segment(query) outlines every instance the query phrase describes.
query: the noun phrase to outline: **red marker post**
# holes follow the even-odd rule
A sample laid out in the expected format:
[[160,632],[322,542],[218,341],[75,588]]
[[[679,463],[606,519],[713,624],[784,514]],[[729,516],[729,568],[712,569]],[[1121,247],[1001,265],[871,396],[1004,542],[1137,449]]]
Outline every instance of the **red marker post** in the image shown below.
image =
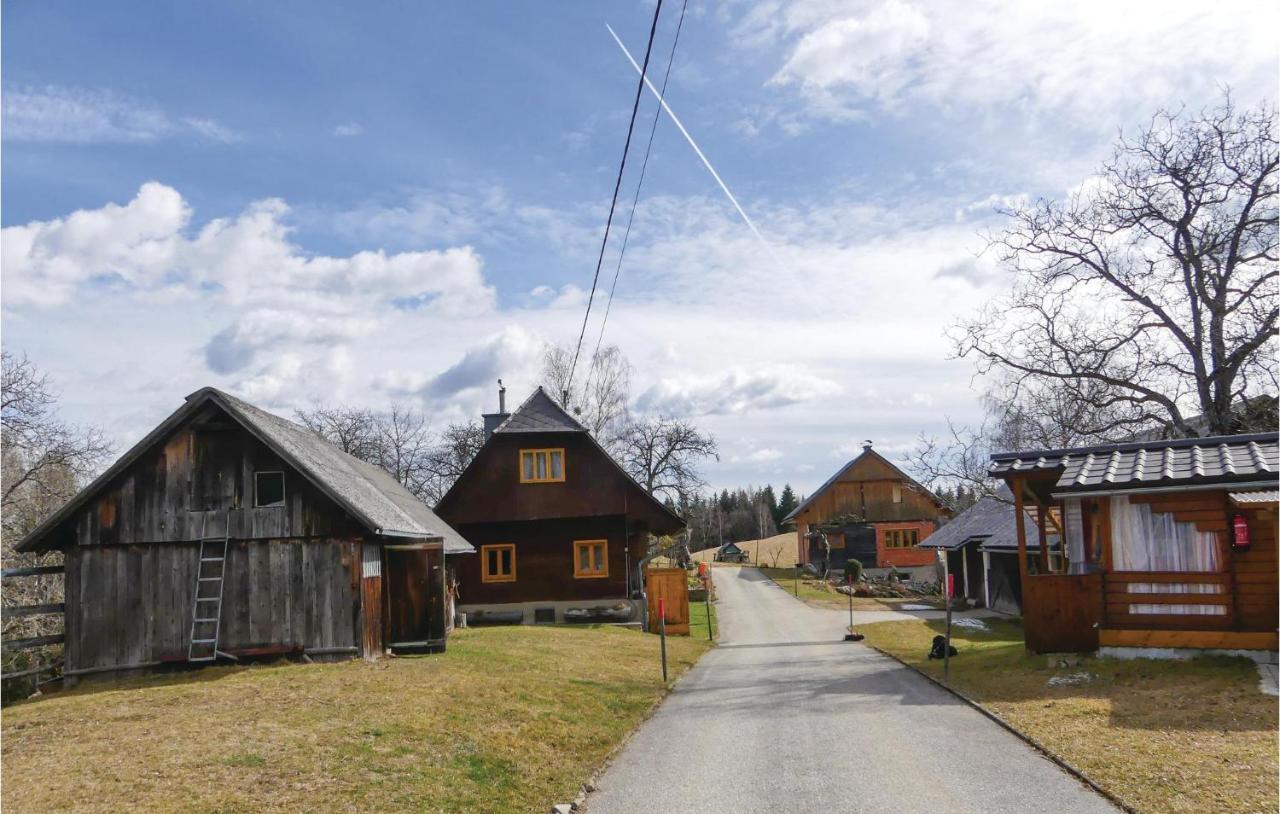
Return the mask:
[[951,647],[952,601],[954,594],[954,575],[949,574],[949,563],[945,577],[946,629],[944,655],[944,682],[949,683],[949,655]]
[[661,649],[661,657],[664,686],[668,680],[668,673],[666,643],[665,604],[665,599],[659,598],[658,604],[659,626]]

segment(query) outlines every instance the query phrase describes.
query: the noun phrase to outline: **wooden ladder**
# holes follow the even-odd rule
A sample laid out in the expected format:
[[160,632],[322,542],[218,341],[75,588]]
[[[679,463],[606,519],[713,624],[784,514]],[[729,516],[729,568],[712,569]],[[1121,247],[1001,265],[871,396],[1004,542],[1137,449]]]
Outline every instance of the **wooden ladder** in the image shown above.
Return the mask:
[[229,528],[225,528],[222,536],[206,536],[203,522],[200,543],[192,623],[188,655],[188,662],[212,662],[220,655],[218,649],[226,563],[229,541]]

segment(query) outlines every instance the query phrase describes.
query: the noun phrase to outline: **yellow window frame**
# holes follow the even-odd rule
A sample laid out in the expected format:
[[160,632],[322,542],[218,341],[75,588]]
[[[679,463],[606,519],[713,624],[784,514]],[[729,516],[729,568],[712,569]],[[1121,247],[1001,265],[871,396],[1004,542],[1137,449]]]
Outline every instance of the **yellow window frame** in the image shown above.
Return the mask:
[[[518,458],[518,467],[520,483],[553,483],[564,482],[567,469],[567,461],[564,448],[543,448],[539,449],[521,449]],[[558,454],[560,462],[560,473],[558,477],[552,475],[552,454]],[[530,456],[533,462],[531,471],[533,476],[527,476],[525,466],[526,456]],[[542,477],[538,476],[538,460],[544,461],[544,471],[546,475]]]
[[[516,553],[514,544],[504,543],[502,544],[490,544],[480,546],[481,581],[487,583],[516,582]],[[510,554],[510,574],[491,573],[489,566],[489,552],[508,550]],[[497,565],[501,565],[500,555],[497,559]]]
[[[574,541],[573,548],[574,577],[579,579],[596,578],[605,578],[609,576],[608,557],[608,541],[604,539],[597,539],[593,540],[582,540]],[[595,549],[600,548],[600,561],[602,570],[590,569],[585,571],[581,567],[581,551],[585,548]],[[592,556],[589,560],[594,561]]]

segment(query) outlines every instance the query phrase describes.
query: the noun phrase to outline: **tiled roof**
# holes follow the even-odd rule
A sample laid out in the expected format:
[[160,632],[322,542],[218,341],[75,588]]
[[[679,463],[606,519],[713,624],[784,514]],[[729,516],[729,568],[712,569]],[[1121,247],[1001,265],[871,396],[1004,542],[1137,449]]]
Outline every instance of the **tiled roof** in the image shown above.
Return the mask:
[[991,474],[1002,477],[1021,472],[1061,471],[1055,487],[1062,491],[1097,491],[1120,488],[1251,482],[1275,479],[1280,468],[1280,446],[1274,433],[1114,444],[1072,449],[1001,453],[992,455]]
[[1242,492],[1233,492],[1229,494],[1231,501],[1239,506],[1263,506],[1280,503],[1280,490],[1274,489]]
[[931,534],[918,544],[918,548],[955,550],[971,542],[980,542],[983,548],[994,549],[1017,549],[1016,534],[1015,509],[1011,502],[1013,497],[1006,488],[1001,490],[1001,498],[992,496],[984,497]]
[[540,432],[586,432],[586,428],[570,415],[546,393],[542,387],[538,387],[531,396],[493,431],[497,433]]

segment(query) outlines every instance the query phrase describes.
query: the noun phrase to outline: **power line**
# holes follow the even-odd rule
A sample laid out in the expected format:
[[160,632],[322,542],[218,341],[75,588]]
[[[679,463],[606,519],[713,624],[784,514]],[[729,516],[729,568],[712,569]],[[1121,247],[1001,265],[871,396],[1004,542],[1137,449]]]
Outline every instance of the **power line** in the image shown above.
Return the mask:
[[572,385],[573,378],[580,353],[596,289],[618,196],[623,178],[625,167],[641,97],[645,86],[646,73],[654,41],[663,0],[657,0],[643,63],[643,67],[638,68],[640,77],[630,117],[627,135],[600,250],[582,326],[565,388],[566,401]]
[[[599,353],[627,246],[636,210],[644,181],[657,127],[662,114],[662,108],[659,104],[655,109],[654,117],[646,147],[620,251],[595,348],[592,355],[584,389],[588,388],[598,360]],[[662,83],[661,92],[665,95],[687,8],[687,0],[683,0],[682,6]]]

